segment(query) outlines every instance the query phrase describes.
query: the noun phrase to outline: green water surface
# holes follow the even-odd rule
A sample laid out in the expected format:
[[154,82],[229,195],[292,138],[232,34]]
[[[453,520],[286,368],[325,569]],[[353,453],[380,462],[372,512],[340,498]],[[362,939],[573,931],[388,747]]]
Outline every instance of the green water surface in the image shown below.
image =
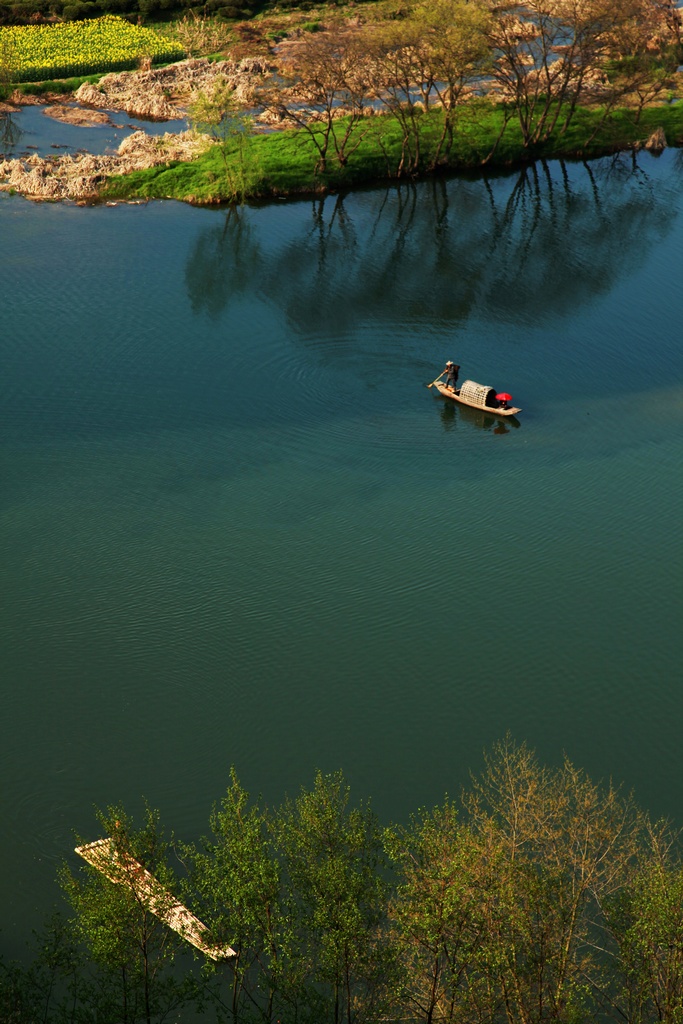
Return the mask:
[[[489,745],[509,730],[553,764],[565,753],[595,777],[622,781],[652,813],[683,821],[682,680],[683,166],[678,152],[544,168],[495,179],[439,182],[235,211],[191,209],[174,203],[83,208],[0,197],[0,349],[0,583],[2,842],[0,949],[14,954],[57,897],[55,866],[73,847],[73,830],[97,838],[92,806],[120,800],[136,813],[144,795],[183,839],[201,834],[233,762],[247,787],[274,802],[312,781],[314,769],[344,769],[358,798],[370,796],[382,819],[398,819],[461,788]],[[516,422],[502,422],[456,407],[425,387],[450,357],[462,365],[461,375],[511,392],[523,411]]]

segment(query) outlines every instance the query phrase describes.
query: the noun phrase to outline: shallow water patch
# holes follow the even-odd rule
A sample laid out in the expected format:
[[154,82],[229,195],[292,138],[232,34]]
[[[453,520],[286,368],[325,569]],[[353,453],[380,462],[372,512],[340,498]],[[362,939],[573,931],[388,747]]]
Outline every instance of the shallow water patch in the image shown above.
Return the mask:
[[40,156],[52,155],[55,149],[70,153],[85,152],[100,155],[117,150],[121,142],[134,132],[141,130],[150,135],[162,135],[166,133],[179,133],[188,129],[187,119],[178,119],[161,122],[131,117],[122,111],[94,111],[74,103],[63,106],[65,110],[82,111],[85,118],[93,114],[104,114],[107,121],[99,123],[75,124],[54,116],[45,116],[47,110],[55,110],[55,105],[28,105],[20,107],[16,112],[8,112],[0,116],[0,158],[11,159],[27,156],[34,153]]

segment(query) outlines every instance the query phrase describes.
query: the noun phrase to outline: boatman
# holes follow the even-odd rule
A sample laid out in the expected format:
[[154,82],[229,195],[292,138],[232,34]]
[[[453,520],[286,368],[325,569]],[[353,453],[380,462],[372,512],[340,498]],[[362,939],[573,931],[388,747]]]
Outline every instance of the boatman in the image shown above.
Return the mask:
[[446,365],[445,371],[446,375],[446,386],[454,389],[455,391],[460,367],[449,360]]

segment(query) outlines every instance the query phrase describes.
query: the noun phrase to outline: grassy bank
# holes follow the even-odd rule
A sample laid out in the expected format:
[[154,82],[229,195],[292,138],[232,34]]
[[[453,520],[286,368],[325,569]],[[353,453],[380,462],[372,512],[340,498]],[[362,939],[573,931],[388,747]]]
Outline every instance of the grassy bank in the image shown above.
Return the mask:
[[89,75],[76,76],[71,78],[50,80],[32,83],[19,83],[7,88],[6,92],[15,91],[21,94],[28,95],[41,96],[54,94],[67,95],[74,92],[85,82],[96,83],[103,77],[103,72]]
[[[395,118],[377,116],[362,125],[363,140],[344,167],[331,152],[324,171],[316,170],[316,152],[310,139],[304,131],[286,131],[251,137],[241,148],[236,140],[215,146],[192,162],[161,166],[109,179],[102,194],[108,199],[171,198],[202,204],[225,202],[236,198],[259,199],[333,191],[396,178],[401,157],[402,133]],[[581,109],[566,133],[553,136],[548,142],[534,148],[524,148],[518,124],[508,122],[492,157],[488,158],[504,125],[501,108],[487,107],[460,121],[450,151],[438,164],[438,171],[474,171],[483,167],[506,168],[543,158],[592,158],[643,144],[659,126],[664,130],[669,146],[683,145],[683,103],[646,108],[637,122],[632,111],[625,109],[612,112],[606,121],[601,109]],[[430,173],[443,125],[441,112],[434,112],[421,118],[419,176]]]

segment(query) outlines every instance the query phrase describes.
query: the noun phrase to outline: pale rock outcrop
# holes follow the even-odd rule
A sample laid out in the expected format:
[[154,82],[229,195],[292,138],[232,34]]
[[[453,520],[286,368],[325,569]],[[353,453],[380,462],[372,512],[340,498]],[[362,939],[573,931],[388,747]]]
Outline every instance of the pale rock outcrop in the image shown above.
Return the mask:
[[660,126],[655,130],[643,145],[643,148],[655,154],[661,153],[667,146],[666,136],[663,128]]
[[183,116],[183,108],[197,92],[210,88],[215,81],[226,81],[235,92],[236,99],[247,104],[252,96],[256,82],[269,72],[268,64],[257,58],[248,58],[237,63],[228,60],[212,62],[205,58],[192,58],[163,68],[104,75],[97,84],[83,83],[75,94],[76,101],[84,105],[101,109],[122,110],[131,116],[159,120],[167,120]]
[[[0,190],[20,192],[29,198],[47,200],[87,200],[96,198],[106,178],[174,161],[191,159],[214,143],[208,137],[191,131],[154,137],[139,130],[124,139],[115,154],[99,155],[83,154],[43,157],[35,155],[0,162]],[[204,57],[182,61],[159,69],[144,68],[138,71],[104,75],[96,85],[84,82],[74,96],[77,103],[94,111],[123,110],[131,116],[157,120],[179,119],[185,115],[184,108],[199,91],[210,89],[215,82],[227,82],[240,102],[247,104],[253,99],[255,87],[270,71],[268,64],[259,58],[248,58],[236,63],[228,60],[212,62]],[[110,119],[103,113],[94,113],[56,103],[44,111],[49,116],[82,124],[103,123]],[[36,102],[33,97],[13,95],[10,100],[24,104]]]
[[0,190],[19,192],[28,198],[44,200],[88,200],[96,197],[103,182],[108,176],[127,173],[173,161],[192,159],[212,144],[208,138],[191,131],[175,135],[167,133],[162,136],[149,136],[141,130],[125,138],[114,155],[79,154],[45,158],[35,155],[22,159],[0,161]]

